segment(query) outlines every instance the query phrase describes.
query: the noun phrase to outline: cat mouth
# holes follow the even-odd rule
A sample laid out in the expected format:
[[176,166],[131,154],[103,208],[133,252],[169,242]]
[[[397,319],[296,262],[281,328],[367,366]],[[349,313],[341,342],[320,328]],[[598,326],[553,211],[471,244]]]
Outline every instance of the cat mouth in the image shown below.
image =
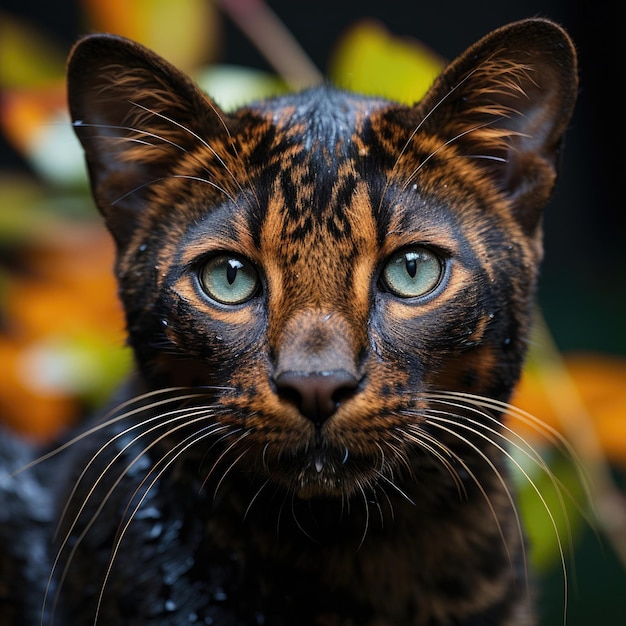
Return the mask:
[[[313,466],[315,470],[318,474],[323,472],[325,467],[329,461],[326,452],[322,451],[316,451],[313,455]],[[349,452],[347,447],[345,447],[344,452],[343,458],[341,460],[341,465],[345,465],[347,463],[349,456]]]
[[373,460],[368,461],[353,455],[346,446],[330,448],[319,445],[312,445],[307,450],[293,453],[287,459],[284,455],[278,463],[270,469],[271,478],[280,483],[301,498],[323,497],[343,497],[351,495],[357,484],[363,485],[370,482],[375,474]]

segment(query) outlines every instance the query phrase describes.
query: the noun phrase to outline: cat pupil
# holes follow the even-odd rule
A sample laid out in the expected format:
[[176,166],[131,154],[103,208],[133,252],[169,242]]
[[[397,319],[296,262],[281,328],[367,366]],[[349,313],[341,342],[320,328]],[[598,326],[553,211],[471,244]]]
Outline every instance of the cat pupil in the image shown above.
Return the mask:
[[243,264],[235,259],[229,259],[226,274],[227,281],[231,286],[235,281],[237,276],[238,270],[243,268]]
[[407,272],[411,278],[415,278],[417,270],[417,264],[416,260],[415,255],[407,254],[406,261],[406,268]]

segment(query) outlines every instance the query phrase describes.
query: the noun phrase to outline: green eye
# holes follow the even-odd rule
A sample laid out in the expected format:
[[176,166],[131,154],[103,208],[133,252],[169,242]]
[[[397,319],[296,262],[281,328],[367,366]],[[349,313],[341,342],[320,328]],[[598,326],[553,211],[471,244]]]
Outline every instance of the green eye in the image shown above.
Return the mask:
[[397,253],[390,258],[383,269],[382,280],[388,291],[401,298],[414,298],[426,295],[434,290],[440,282],[443,274],[443,265],[439,257],[429,250],[422,247],[414,247]]
[[258,291],[260,282],[257,272],[250,262],[237,256],[223,254],[211,258],[201,267],[198,275],[200,286],[209,297],[223,304],[233,305],[243,303],[252,298]]

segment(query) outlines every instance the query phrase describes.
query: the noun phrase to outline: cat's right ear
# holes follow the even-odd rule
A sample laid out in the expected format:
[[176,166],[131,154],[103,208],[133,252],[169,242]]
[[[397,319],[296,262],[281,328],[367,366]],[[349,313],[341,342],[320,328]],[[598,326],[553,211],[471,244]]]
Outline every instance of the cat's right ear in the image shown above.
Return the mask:
[[131,236],[148,199],[151,187],[163,179],[183,154],[191,151],[217,134],[225,132],[225,115],[187,76],[147,48],[121,37],[110,35],[90,35],[78,41],[70,53],[67,70],[68,102],[73,125],[85,153],[94,199],[118,245],[123,246]]

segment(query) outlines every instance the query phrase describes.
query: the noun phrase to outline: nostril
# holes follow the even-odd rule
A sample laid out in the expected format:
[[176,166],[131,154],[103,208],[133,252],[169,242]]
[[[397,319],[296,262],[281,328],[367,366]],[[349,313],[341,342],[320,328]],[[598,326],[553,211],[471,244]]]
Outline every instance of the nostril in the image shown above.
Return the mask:
[[312,372],[285,372],[278,376],[275,382],[280,396],[295,405],[303,415],[319,426],[335,413],[340,403],[353,396],[359,381],[353,376],[344,370],[334,370],[336,371]]
[[277,380],[276,384],[278,391],[278,395],[283,399],[299,408],[302,403],[302,396],[298,390],[287,383]]

